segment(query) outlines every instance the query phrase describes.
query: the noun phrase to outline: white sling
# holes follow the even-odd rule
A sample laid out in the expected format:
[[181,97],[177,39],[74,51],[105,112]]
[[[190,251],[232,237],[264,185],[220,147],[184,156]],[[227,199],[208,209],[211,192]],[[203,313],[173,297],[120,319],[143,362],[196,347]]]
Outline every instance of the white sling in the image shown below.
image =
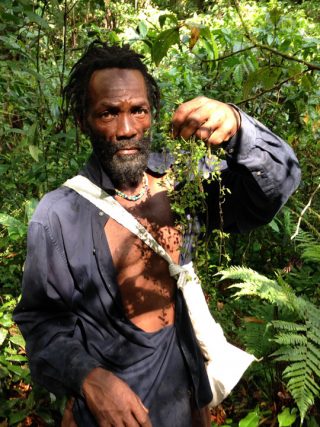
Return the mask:
[[146,229],[117,201],[85,177],[78,175],[66,181],[63,185],[72,189],[88,200],[138,237],[154,251],[168,262],[170,275],[177,280],[177,286],[182,291],[197,340],[203,355],[207,361],[206,366],[212,392],[213,398],[210,404],[211,407],[217,406],[230,393],[252,361],[257,360],[254,356],[242,350],[227,342],[220,325],[213,319],[206,302],[199,279],[194,270],[192,263],[181,266],[173,262],[170,256],[156,241]]

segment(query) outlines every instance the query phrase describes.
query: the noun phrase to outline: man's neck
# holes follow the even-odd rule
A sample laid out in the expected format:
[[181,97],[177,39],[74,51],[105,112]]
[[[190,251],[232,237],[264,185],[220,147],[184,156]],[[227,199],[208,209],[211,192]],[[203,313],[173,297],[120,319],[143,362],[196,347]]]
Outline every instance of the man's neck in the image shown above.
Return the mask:
[[144,173],[138,183],[126,183],[118,187],[118,188],[115,186],[116,195],[124,199],[132,201],[136,201],[142,199],[147,192],[148,188],[148,177],[146,173]]

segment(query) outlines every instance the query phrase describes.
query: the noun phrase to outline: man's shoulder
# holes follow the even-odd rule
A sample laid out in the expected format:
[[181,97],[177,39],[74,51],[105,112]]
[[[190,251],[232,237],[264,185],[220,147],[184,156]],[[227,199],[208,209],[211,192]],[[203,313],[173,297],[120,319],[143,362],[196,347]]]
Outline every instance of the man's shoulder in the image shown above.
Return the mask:
[[69,188],[62,186],[58,188],[45,194],[40,201],[33,215],[32,220],[33,222],[46,223],[54,216],[57,217],[62,217],[69,213],[69,215],[75,210],[79,209],[79,195]]

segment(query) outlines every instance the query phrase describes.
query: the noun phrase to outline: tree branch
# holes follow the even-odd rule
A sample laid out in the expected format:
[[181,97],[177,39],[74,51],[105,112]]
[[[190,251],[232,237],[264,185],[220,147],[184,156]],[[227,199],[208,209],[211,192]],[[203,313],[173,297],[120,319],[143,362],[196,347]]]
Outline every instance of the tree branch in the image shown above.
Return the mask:
[[256,47],[257,46],[253,45],[245,48],[243,48],[229,54],[227,54],[223,56],[219,57],[215,59],[206,60],[202,60],[202,59],[198,57],[203,63],[208,63],[215,62],[226,59],[228,58],[236,55],[243,52],[256,48]]
[[318,185],[311,195],[306,206],[305,206],[300,215],[298,221],[296,228],[296,230],[292,236],[291,235],[291,240],[293,240],[298,234],[300,227],[301,221],[303,216],[307,210],[311,205],[313,198],[315,195],[320,189],[320,182]]
[[320,71],[320,65],[308,62],[302,59],[290,55],[277,50],[269,46],[262,44],[256,43],[255,46],[256,48],[260,48],[260,49],[269,51],[288,60],[294,61],[300,63],[304,65],[311,71],[311,70],[315,70]]
[[237,102],[237,105],[243,104],[249,101],[251,101],[258,98],[266,93],[271,92],[273,91],[281,88],[283,84],[284,84],[308,72],[310,72],[311,71],[307,69],[292,76],[286,79],[275,85],[271,88],[263,90],[259,92],[255,95],[251,97],[246,99],[239,102]]
[[62,67],[60,81],[60,95],[61,97],[63,93],[64,79],[66,61],[66,54],[67,34],[67,24],[68,14],[69,12],[67,6],[68,6],[67,1],[68,0],[64,0],[64,6],[63,25],[63,48]]
[[251,48],[255,47],[262,50],[266,50],[272,53],[285,59],[297,62],[302,64],[308,68],[308,70],[315,70],[320,71],[320,64],[315,64],[296,57],[282,52],[265,44],[261,44],[255,40],[255,38],[251,35],[247,26],[244,20],[239,6],[237,0],[232,0],[240,20],[244,30],[246,36],[253,45]]

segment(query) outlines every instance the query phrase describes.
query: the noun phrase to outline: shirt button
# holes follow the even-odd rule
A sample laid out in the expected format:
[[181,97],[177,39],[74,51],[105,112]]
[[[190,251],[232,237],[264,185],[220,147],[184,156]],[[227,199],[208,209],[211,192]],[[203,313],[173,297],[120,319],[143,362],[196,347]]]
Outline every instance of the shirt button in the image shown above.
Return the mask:
[[232,148],[228,150],[228,153],[231,154],[234,152],[234,149]]
[[104,214],[104,212],[100,211],[99,214],[99,216],[103,216]]
[[257,171],[256,174],[256,175],[260,176],[261,175],[261,171]]

